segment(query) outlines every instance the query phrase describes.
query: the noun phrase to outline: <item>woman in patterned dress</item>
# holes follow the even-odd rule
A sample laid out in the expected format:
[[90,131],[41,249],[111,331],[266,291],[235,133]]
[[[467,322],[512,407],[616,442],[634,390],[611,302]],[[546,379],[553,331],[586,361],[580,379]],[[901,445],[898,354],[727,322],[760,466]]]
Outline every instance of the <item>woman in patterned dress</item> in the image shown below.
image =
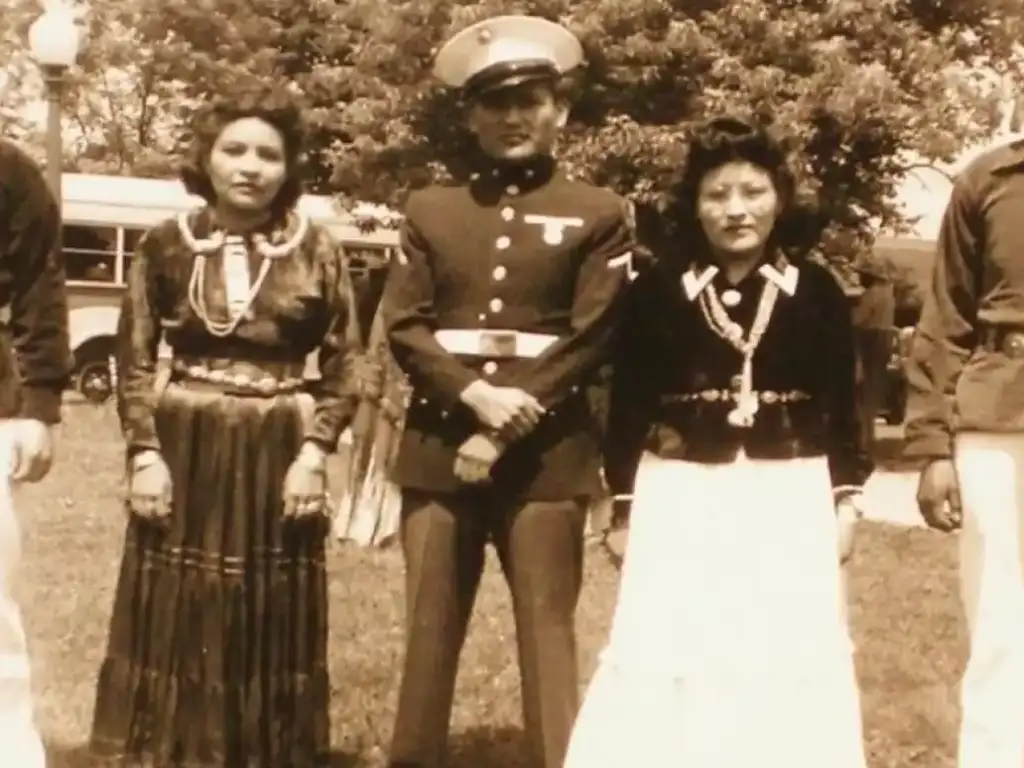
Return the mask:
[[[325,540],[329,530],[324,464],[355,409],[354,367],[360,348],[348,271],[340,247],[294,208],[301,192],[303,135],[300,111],[286,92],[268,88],[210,102],[194,114],[192,153],[181,176],[187,188],[207,200],[207,207],[160,224],[146,235],[133,257],[118,332],[118,410],[126,443],[128,468],[127,529],[106,654],[100,673],[91,747],[108,764],[162,768],[304,768],[326,764],[329,746]],[[157,350],[161,335],[174,352],[168,379],[157,376]],[[318,347],[321,380],[313,387],[303,379],[306,356]]]
[[607,476],[614,494],[633,493],[629,533],[612,630],[575,727],[565,768],[630,768],[645,764],[676,768],[865,768],[858,691],[846,618],[841,566],[858,512],[855,498],[873,468],[858,439],[852,309],[829,270],[806,258],[818,244],[813,221],[801,216],[785,153],[762,126],[722,117],[697,130],[668,218],[675,228],[657,263],[634,283],[611,395]]

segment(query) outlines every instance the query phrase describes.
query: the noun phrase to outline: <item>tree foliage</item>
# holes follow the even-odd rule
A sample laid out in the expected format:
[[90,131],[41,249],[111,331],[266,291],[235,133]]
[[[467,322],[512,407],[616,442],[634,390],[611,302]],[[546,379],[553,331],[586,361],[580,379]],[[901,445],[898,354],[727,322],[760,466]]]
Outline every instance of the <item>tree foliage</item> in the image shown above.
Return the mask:
[[25,40],[27,29],[32,19],[32,9],[27,3],[17,3],[0,14],[0,94],[0,135],[16,138],[24,138],[31,128],[27,109],[38,89],[38,74],[26,51]]
[[891,194],[911,163],[951,160],[964,146],[986,140],[999,120],[997,91],[976,69],[1013,75],[1023,0],[695,0],[327,0],[106,0],[91,7],[89,43],[70,110],[84,135],[80,160],[118,172],[163,173],[173,164],[174,143],[187,108],[212,91],[243,87],[246,78],[288,78],[310,107],[313,190],[400,207],[408,188],[461,173],[467,141],[455,95],[436,86],[430,75],[431,55],[446,37],[474,21],[502,13],[533,13],[565,23],[583,39],[589,64],[576,80],[576,106],[560,155],[575,173],[641,200],[656,200],[667,190],[683,158],[687,130],[694,121],[726,109],[765,116],[798,152],[798,171],[832,223],[828,251],[848,256],[866,244],[879,224],[897,228],[902,219]]
[[[949,160],[965,145],[987,138],[1000,117],[996,112],[997,92],[970,71],[983,65],[1002,72],[1013,67],[1014,31],[1010,4],[945,2],[897,3],[879,0],[845,2],[730,0],[681,3],[664,0],[554,0],[438,4],[414,1],[393,4],[386,16],[370,21],[375,47],[352,62],[360,77],[386,83],[388,97],[360,104],[360,128],[334,145],[336,180],[346,194],[399,199],[404,188],[451,171],[458,175],[466,141],[453,95],[428,86],[430,50],[456,29],[498,12],[528,12],[563,21],[583,38],[590,63],[579,84],[578,104],[561,154],[576,173],[635,197],[652,200],[665,192],[683,159],[687,130],[694,120],[725,111],[752,112],[769,119],[798,152],[800,172],[831,222],[829,250],[845,256],[863,247],[877,226],[898,226],[902,216],[892,203],[893,193],[909,164],[920,159]],[[381,48],[389,49],[402,66],[381,66]],[[417,29],[417,45],[408,43],[409,28]]]

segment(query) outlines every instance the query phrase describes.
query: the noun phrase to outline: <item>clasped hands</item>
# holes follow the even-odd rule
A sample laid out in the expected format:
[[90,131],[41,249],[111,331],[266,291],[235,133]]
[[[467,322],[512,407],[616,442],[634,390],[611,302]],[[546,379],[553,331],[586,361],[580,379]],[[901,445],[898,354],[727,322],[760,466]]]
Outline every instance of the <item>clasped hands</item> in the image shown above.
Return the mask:
[[457,478],[466,484],[480,484],[489,481],[493,467],[511,442],[528,434],[535,428],[546,411],[533,396],[520,389],[512,387],[497,387],[479,379],[463,391],[461,399],[474,413],[485,428],[468,438],[458,450],[453,470]]
[[[305,442],[288,470],[283,481],[282,497],[284,518],[297,520],[326,517],[329,513],[326,468],[326,452],[314,443]],[[130,513],[156,523],[165,524],[171,515],[173,486],[170,471],[159,451],[149,449],[136,454],[130,461],[128,484],[128,506]]]

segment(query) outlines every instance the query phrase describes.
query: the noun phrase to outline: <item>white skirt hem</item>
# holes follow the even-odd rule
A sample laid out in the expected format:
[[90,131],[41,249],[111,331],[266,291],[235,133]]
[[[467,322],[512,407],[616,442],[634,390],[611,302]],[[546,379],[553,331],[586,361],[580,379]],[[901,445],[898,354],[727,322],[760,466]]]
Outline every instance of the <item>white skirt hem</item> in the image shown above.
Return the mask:
[[637,480],[629,538],[612,630],[578,717],[564,768],[627,768],[647,764],[677,768],[756,768],[779,765],[789,768],[866,768],[858,693],[837,550],[837,530],[827,465],[823,458],[776,461],[739,460],[731,465],[705,465],[649,458],[642,464]]

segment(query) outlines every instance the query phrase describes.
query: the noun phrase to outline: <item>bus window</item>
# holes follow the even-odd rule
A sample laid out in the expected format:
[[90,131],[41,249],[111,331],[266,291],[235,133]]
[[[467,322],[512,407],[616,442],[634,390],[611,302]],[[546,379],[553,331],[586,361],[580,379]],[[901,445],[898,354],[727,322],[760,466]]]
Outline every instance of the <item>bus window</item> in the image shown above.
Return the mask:
[[118,232],[116,227],[72,224],[64,224],[62,231],[62,241],[67,280],[113,284],[117,279],[118,250],[117,246]]
[[150,230],[143,229],[124,227],[124,236],[123,249],[126,255],[130,256],[134,252],[143,236]]

